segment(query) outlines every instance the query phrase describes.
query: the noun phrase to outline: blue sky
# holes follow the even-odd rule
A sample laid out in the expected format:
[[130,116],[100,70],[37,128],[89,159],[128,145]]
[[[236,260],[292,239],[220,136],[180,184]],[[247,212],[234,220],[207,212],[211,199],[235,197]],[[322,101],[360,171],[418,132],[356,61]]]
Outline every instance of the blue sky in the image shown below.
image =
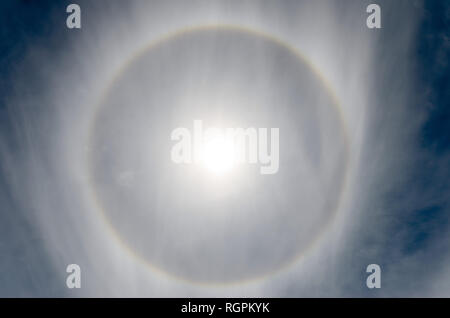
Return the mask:
[[[204,295],[333,296],[450,296],[450,274],[447,269],[450,261],[450,168],[450,65],[450,2],[444,1],[381,1],[383,29],[369,30],[358,21],[364,21],[366,1],[328,1],[318,5],[310,1],[248,2],[227,5],[222,1],[193,1],[191,5],[178,1],[127,1],[82,1],[82,30],[68,30],[65,26],[67,1],[7,1],[0,3],[1,24],[0,33],[0,158],[0,296],[153,296]],[[176,30],[180,24],[198,25],[216,19],[230,23],[253,23],[289,39],[299,29],[305,52],[321,68],[325,68],[324,75],[333,85],[343,104],[368,100],[358,119],[347,109],[349,121],[360,121],[351,132],[357,146],[351,168],[354,180],[347,196],[347,209],[319,248],[290,272],[253,285],[221,290],[186,286],[152,274],[139,281],[138,274],[142,269],[128,260],[110,268],[97,253],[99,247],[106,258],[114,260],[116,246],[112,244],[103,250],[100,237],[88,212],[89,202],[83,198],[85,190],[79,183],[80,174],[76,163],[64,162],[79,145],[76,140],[91,98],[103,79],[111,78],[108,68],[121,59],[121,43],[127,43],[126,51],[147,37],[148,30]],[[75,260],[85,269],[87,279],[95,281],[79,291],[68,290],[65,285],[65,265]],[[383,269],[383,287],[379,290],[368,290],[365,285],[365,265],[377,262]],[[107,279],[118,273],[122,289],[118,291]],[[296,21],[296,12],[301,16],[314,16],[315,24],[309,29],[311,21]],[[76,208],[87,210],[78,216],[69,211]],[[80,106],[69,106],[76,100],[80,100]],[[86,224],[92,224],[93,228],[82,230]],[[335,51],[325,52],[324,47]]]

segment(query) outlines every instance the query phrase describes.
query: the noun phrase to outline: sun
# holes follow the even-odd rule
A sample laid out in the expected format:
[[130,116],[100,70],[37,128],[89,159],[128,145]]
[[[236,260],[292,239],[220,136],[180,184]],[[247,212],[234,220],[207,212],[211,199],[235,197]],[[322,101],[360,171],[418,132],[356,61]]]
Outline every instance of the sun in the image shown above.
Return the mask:
[[216,137],[208,139],[203,146],[202,159],[202,163],[209,172],[214,175],[219,176],[223,176],[231,171],[235,164],[235,148],[233,143],[217,135]]

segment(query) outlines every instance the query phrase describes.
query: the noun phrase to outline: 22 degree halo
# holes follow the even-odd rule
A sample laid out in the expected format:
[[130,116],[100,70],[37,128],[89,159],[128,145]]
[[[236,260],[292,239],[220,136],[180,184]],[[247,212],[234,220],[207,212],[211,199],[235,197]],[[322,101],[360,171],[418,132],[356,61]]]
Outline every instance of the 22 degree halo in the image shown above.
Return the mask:
[[[209,27],[180,32],[155,43],[133,58],[112,81],[104,95],[93,120],[90,134],[88,160],[91,188],[101,214],[117,240],[132,254],[152,267],[175,277],[198,283],[224,283],[237,282],[269,275],[298,259],[321,235],[334,217],[337,210],[347,174],[348,144],[338,104],[327,86],[306,60],[287,45],[269,36],[248,30],[230,27]],[[176,127],[191,127],[193,119],[202,119],[207,126],[234,127],[278,127],[280,132],[280,169],[275,175],[260,175],[256,166],[240,165],[224,180],[219,181],[206,177],[194,166],[174,164],[170,159],[171,142],[170,133]]]

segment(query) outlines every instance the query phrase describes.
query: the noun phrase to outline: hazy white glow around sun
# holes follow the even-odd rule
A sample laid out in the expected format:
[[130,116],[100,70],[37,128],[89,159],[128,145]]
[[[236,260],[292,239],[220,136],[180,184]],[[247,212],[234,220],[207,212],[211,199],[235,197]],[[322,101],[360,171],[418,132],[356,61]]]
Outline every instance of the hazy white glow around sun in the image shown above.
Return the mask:
[[205,142],[201,156],[201,161],[207,170],[214,175],[221,176],[231,171],[235,163],[235,148],[233,143],[220,136],[216,136],[211,138],[210,138]]

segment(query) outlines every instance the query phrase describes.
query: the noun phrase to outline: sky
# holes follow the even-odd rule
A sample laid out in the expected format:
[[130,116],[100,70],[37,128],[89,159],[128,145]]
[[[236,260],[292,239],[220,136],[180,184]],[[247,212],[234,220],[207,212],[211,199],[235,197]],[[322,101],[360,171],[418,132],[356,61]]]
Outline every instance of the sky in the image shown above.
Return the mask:
[[[199,1],[115,1],[111,0],[77,1],[81,9],[81,30],[66,27],[68,1],[6,1],[0,7],[0,297],[450,297],[450,107],[449,55],[450,51],[450,4],[446,1],[372,1],[381,7],[381,29],[369,29],[366,24],[368,1]],[[261,175],[258,164],[240,164],[224,175],[213,175],[200,164],[175,164],[171,158],[171,131],[181,127],[192,132],[194,120],[202,120],[205,127],[279,128],[279,167],[275,174]],[[66,284],[68,264],[78,264],[81,269],[81,288],[69,289]],[[381,288],[371,289],[366,286],[368,264],[378,264],[381,269]]]

